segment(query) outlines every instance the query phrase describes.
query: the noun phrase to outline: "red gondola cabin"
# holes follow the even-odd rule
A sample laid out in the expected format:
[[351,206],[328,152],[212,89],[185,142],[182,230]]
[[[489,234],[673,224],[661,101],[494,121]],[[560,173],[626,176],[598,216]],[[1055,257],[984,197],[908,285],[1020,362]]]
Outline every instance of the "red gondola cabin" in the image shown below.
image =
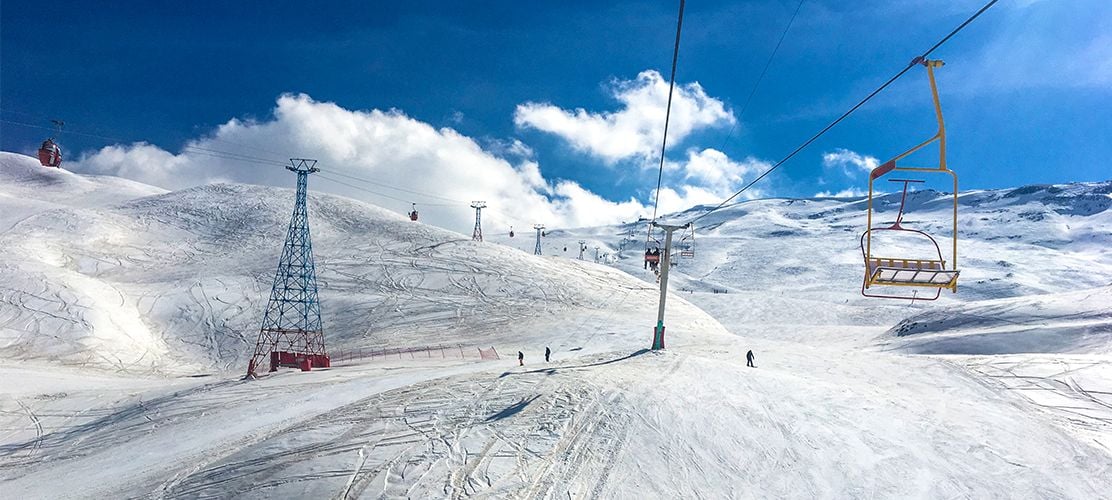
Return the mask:
[[62,156],[60,148],[57,145],[52,139],[46,139],[38,151],[38,157],[42,166],[47,167],[59,167],[62,161]]

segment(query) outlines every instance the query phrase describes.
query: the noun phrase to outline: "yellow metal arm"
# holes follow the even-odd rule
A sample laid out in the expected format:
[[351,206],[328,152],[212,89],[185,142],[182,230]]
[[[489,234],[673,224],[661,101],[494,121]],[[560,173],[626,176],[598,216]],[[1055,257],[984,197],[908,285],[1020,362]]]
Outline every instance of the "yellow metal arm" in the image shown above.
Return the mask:
[[906,157],[933,142],[937,140],[939,143],[939,165],[938,170],[947,170],[946,155],[946,147],[945,126],[936,84],[934,73],[934,68],[943,66],[944,62],[940,60],[923,60],[919,62],[928,69],[928,74],[938,125],[938,129],[935,135],[921,143],[891,159],[879,168],[891,165],[885,172],[895,166],[896,162]]

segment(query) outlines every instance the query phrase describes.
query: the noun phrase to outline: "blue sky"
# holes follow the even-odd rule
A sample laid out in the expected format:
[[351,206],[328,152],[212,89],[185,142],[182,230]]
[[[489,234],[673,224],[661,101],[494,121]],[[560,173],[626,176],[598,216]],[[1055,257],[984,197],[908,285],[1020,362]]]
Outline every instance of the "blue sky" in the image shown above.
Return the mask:
[[[320,189],[357,197],[400,211],[416,200],[443,226],[466,225],[467,213],[433,206],[476,198],[493,200],[509,223],[545,219],[551,224],[577,225],[627,219],[650,206],[656,179],[659,97],[670,65],[677,2],[320,2],[9,2],[0,5],[0,150],[30,152],[48,132],[9,122],[49,125],[47,118],[63,118],[73,132],[60,137],[71,169],[121,175],[171,188],[219,180],[292,185],[281,171],[183,150],[186,145],[277,160],[290,156],[320,157],[324,168],[381,184],[358,184],[387,198],[332,181],[315,182]],[[983,1],[805,1],[744,116],[740,110],[799,1],[712,2],[688,1],[677,79],[688,98],[671,136],[663,204],[674,210],[728,195],[872,90],[980,7]],[[963,189],[1112,178],[1107,159],[1112,151],[1112,1],[1003,0],[933,55],[948,62],[938,75],[950,139],[950,165],[960,174]],[[924,70],[914,70],[758,186],[757,196],[802,196],[862,189],[870,157],[882,160],[930,135],[934,126]]]

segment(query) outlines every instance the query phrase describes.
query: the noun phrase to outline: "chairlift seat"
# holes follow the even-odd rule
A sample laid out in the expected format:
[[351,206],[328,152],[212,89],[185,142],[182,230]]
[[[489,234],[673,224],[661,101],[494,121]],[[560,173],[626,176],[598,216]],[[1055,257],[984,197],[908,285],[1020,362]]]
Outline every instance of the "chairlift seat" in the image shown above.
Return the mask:
[[945,270],[945,261],[939,260],[891,258],[870,258],[868,262],[869,274],[868,285],[914,286],[955,289],[960,270]]
[[694,256],[694,251],[688,250],[684,250],[680,252],[680,256],[686,258],[693,258]]

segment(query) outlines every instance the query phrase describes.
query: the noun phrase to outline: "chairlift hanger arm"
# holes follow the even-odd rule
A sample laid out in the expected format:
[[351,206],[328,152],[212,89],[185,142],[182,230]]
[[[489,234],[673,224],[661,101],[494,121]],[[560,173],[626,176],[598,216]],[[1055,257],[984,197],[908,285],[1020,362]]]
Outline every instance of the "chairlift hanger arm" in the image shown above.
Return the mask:
[[[935,169],[909,167],[920,171],[933,170],[947,170],[946,157],[946,148],[945,125],[938,94],[937,85],[934,73],[934,68],[943,66],[944,62],[940,60],[928,60],[920,57],[913,61],[926,67],[928,74],[934,108],[938,125],[937,132],[933,136],[875,168],[870,174],[871,178],[876,178],[895,169],[898,161],[920,150],[935,141],[939,141],[939,167]],[[904,166],[898,169],[905,170]]]

